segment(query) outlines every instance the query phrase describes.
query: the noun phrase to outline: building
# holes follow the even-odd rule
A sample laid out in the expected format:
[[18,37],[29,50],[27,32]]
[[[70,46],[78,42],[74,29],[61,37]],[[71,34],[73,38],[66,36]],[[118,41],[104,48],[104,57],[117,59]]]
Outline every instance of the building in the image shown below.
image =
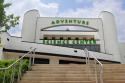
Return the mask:
[[[17,58],[21,56],[23,54],[30,50],[31,47],[36,49],[36,53],[35,58],[36,56],[36,61],[40,62],[42,58],[42,60],[48,63],[64,63],[69,61],[69,63],[75,62],[79,62],[83,63],[85,61],[83,60],[78,60],[82,58],[84,59],[86,57],[84,54],[84,49],[86,48],[96,57],[100,60],[104,61],[105,62],[124,63],[125,56],[125,52],[122,50],[125,49],[125,44],[119,44],[117,40],[116,26],[114,17],[112,13],[105,11],[101,12],[99,16],[99,18],[71,18],[51,17],[40,17],[39,12],[36,10],[31,10],[27,12],[26,12],[24,16],[23,22],[22,33],[22,37],[13,37],[11,36],[7,33],[3,33],[1,36],[2,44],[1,49],[3,49],[3,51],[1,51],[1,58],[6,58],[4,59],[11,58]],[[83,30],[79,30],[75,29],[76,30],[71,30],[67,28],[66,30],[62,30],[58,29],[59,30],[55,30],[51,29],[54,27],[59,27],[63,28],[65,27],[69,27],[71,26],[79,27],[83,28]],[[120,58],[123,57],[122,59]]]

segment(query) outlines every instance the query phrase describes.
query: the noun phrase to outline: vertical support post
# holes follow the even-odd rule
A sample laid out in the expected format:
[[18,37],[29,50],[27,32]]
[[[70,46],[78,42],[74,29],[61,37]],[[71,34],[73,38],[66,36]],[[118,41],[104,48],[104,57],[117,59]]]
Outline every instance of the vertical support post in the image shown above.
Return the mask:
[[4,74],[3,81],[3,83],[5,83],[5,82],[6,70],[3,70]]
[[35,50],[34,48],[33,55],[33,64],[34,66],[35,56]]
[[15,65],[13,65],[13,72],[12,83],[14,83],[15,71]]
[[10,79],[10,83],[12,83],[13,73],[13,67],[12,67]]
[[87,63],[87,53],[85,48],[86,60],[86,65]]
[[[103,83],[103,67],[99,67],[101,68],[100,71],[100,83]],[[101,66],[101,65],[100,64],[100,66]]]
[[88,53],[86,47],[84,50],[86,57],[86,64],[88,64]]
[[97,68],[96,60],[94,58],[95,70],[95,71],[96,83],[98,83],[98,78],[97,71],[98,73]]
[[19,65],[18,76],[18,83],[20,80],[20,74],[19,76],[20,72],[20,63]]
[[22,69],[21,71],[22,67],[22,60],[20,60],[19,63],[19,67],[18,78],[18,83],[20,81],[21,77]]
[[[28,69],[31,70],[31,63],[32,65],[31,59],[32,59],[30,54],[29,58],[29,62]],[[32,54],[32,53],[33,52],[29,53]]]
[[89,51],[87,49],[88,61],[89,66],[90,64],[90,58]]

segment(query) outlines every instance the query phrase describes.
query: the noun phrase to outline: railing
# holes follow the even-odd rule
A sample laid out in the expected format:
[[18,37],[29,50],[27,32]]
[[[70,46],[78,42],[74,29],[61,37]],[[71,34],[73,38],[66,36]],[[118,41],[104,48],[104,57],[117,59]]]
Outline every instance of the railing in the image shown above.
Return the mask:
[[[86,63],[90,69],[89,72],[94,74],[95,75],[96,83],[103,83],[103,65],[102,64],[94,55],[90,54],[90,53],[86,48],[84,49],[86,56]],[[91,59],[90,61],[90,57],[91,55]]]
[[[31,68],[32,64],[34,64],[34,57],[32,58],[33,57],[28,54],[31,54],[35,55],[35,49],[30,48],[31,50],[27,53],[25,54],[20,58],[7,67],[5,68],[0,68],[0,72],[4,73],[3,78],[1,78],[0,79],[2,79],[2,82],[0,82],[1,83],[15,83],[15,82],[18,83],[20,83],[18,82],[22,79],[21,78],[23,71],[22,70],[23,58],[27,56],[28,55],[29,55],[28,69],[29,71]],[[8,81],[9,78],[9,82]]]

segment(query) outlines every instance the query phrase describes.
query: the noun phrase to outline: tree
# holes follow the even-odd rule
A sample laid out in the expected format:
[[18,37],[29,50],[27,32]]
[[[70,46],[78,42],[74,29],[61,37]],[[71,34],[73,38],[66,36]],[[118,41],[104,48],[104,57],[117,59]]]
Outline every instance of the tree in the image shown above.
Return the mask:
[[4,3],[4,0],[0,0],[0,29],[5,28],[5,30],[1,30],[5,32],[8,30],[12,27],[15,27],[18,23],[19,25],[19,16],[14,16],[14,14],[6,15],[5,8],[9,8],[7,7],[11,6],[11,3]]

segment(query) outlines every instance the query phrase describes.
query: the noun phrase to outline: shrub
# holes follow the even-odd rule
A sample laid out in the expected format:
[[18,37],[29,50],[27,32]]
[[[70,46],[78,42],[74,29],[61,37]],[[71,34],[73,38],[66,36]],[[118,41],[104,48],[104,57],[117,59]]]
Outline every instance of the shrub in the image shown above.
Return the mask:
[[[3,80],[4,74],[5,76],[5,83],[10,83],[12,73],[13,75],[14,73],[14,78],[16,78],[17,79],[19,71],[19,64],[20,64],[18,61],[16,65],[14,65],[15,67],[14,69],[13,67],[8,69],[7,71],[6,69],[6,74],[4,71],[0,70],[0,82],[4,81]],[[29,59],[28,61],[28,59],[24,59],[23,61],[22,59],[21,68],[21,73],[23,73],[27,70],[28,70]],[[15,60],[1,60],[0,63],[0,68],[4,68],[7,67],[12,64]]]

